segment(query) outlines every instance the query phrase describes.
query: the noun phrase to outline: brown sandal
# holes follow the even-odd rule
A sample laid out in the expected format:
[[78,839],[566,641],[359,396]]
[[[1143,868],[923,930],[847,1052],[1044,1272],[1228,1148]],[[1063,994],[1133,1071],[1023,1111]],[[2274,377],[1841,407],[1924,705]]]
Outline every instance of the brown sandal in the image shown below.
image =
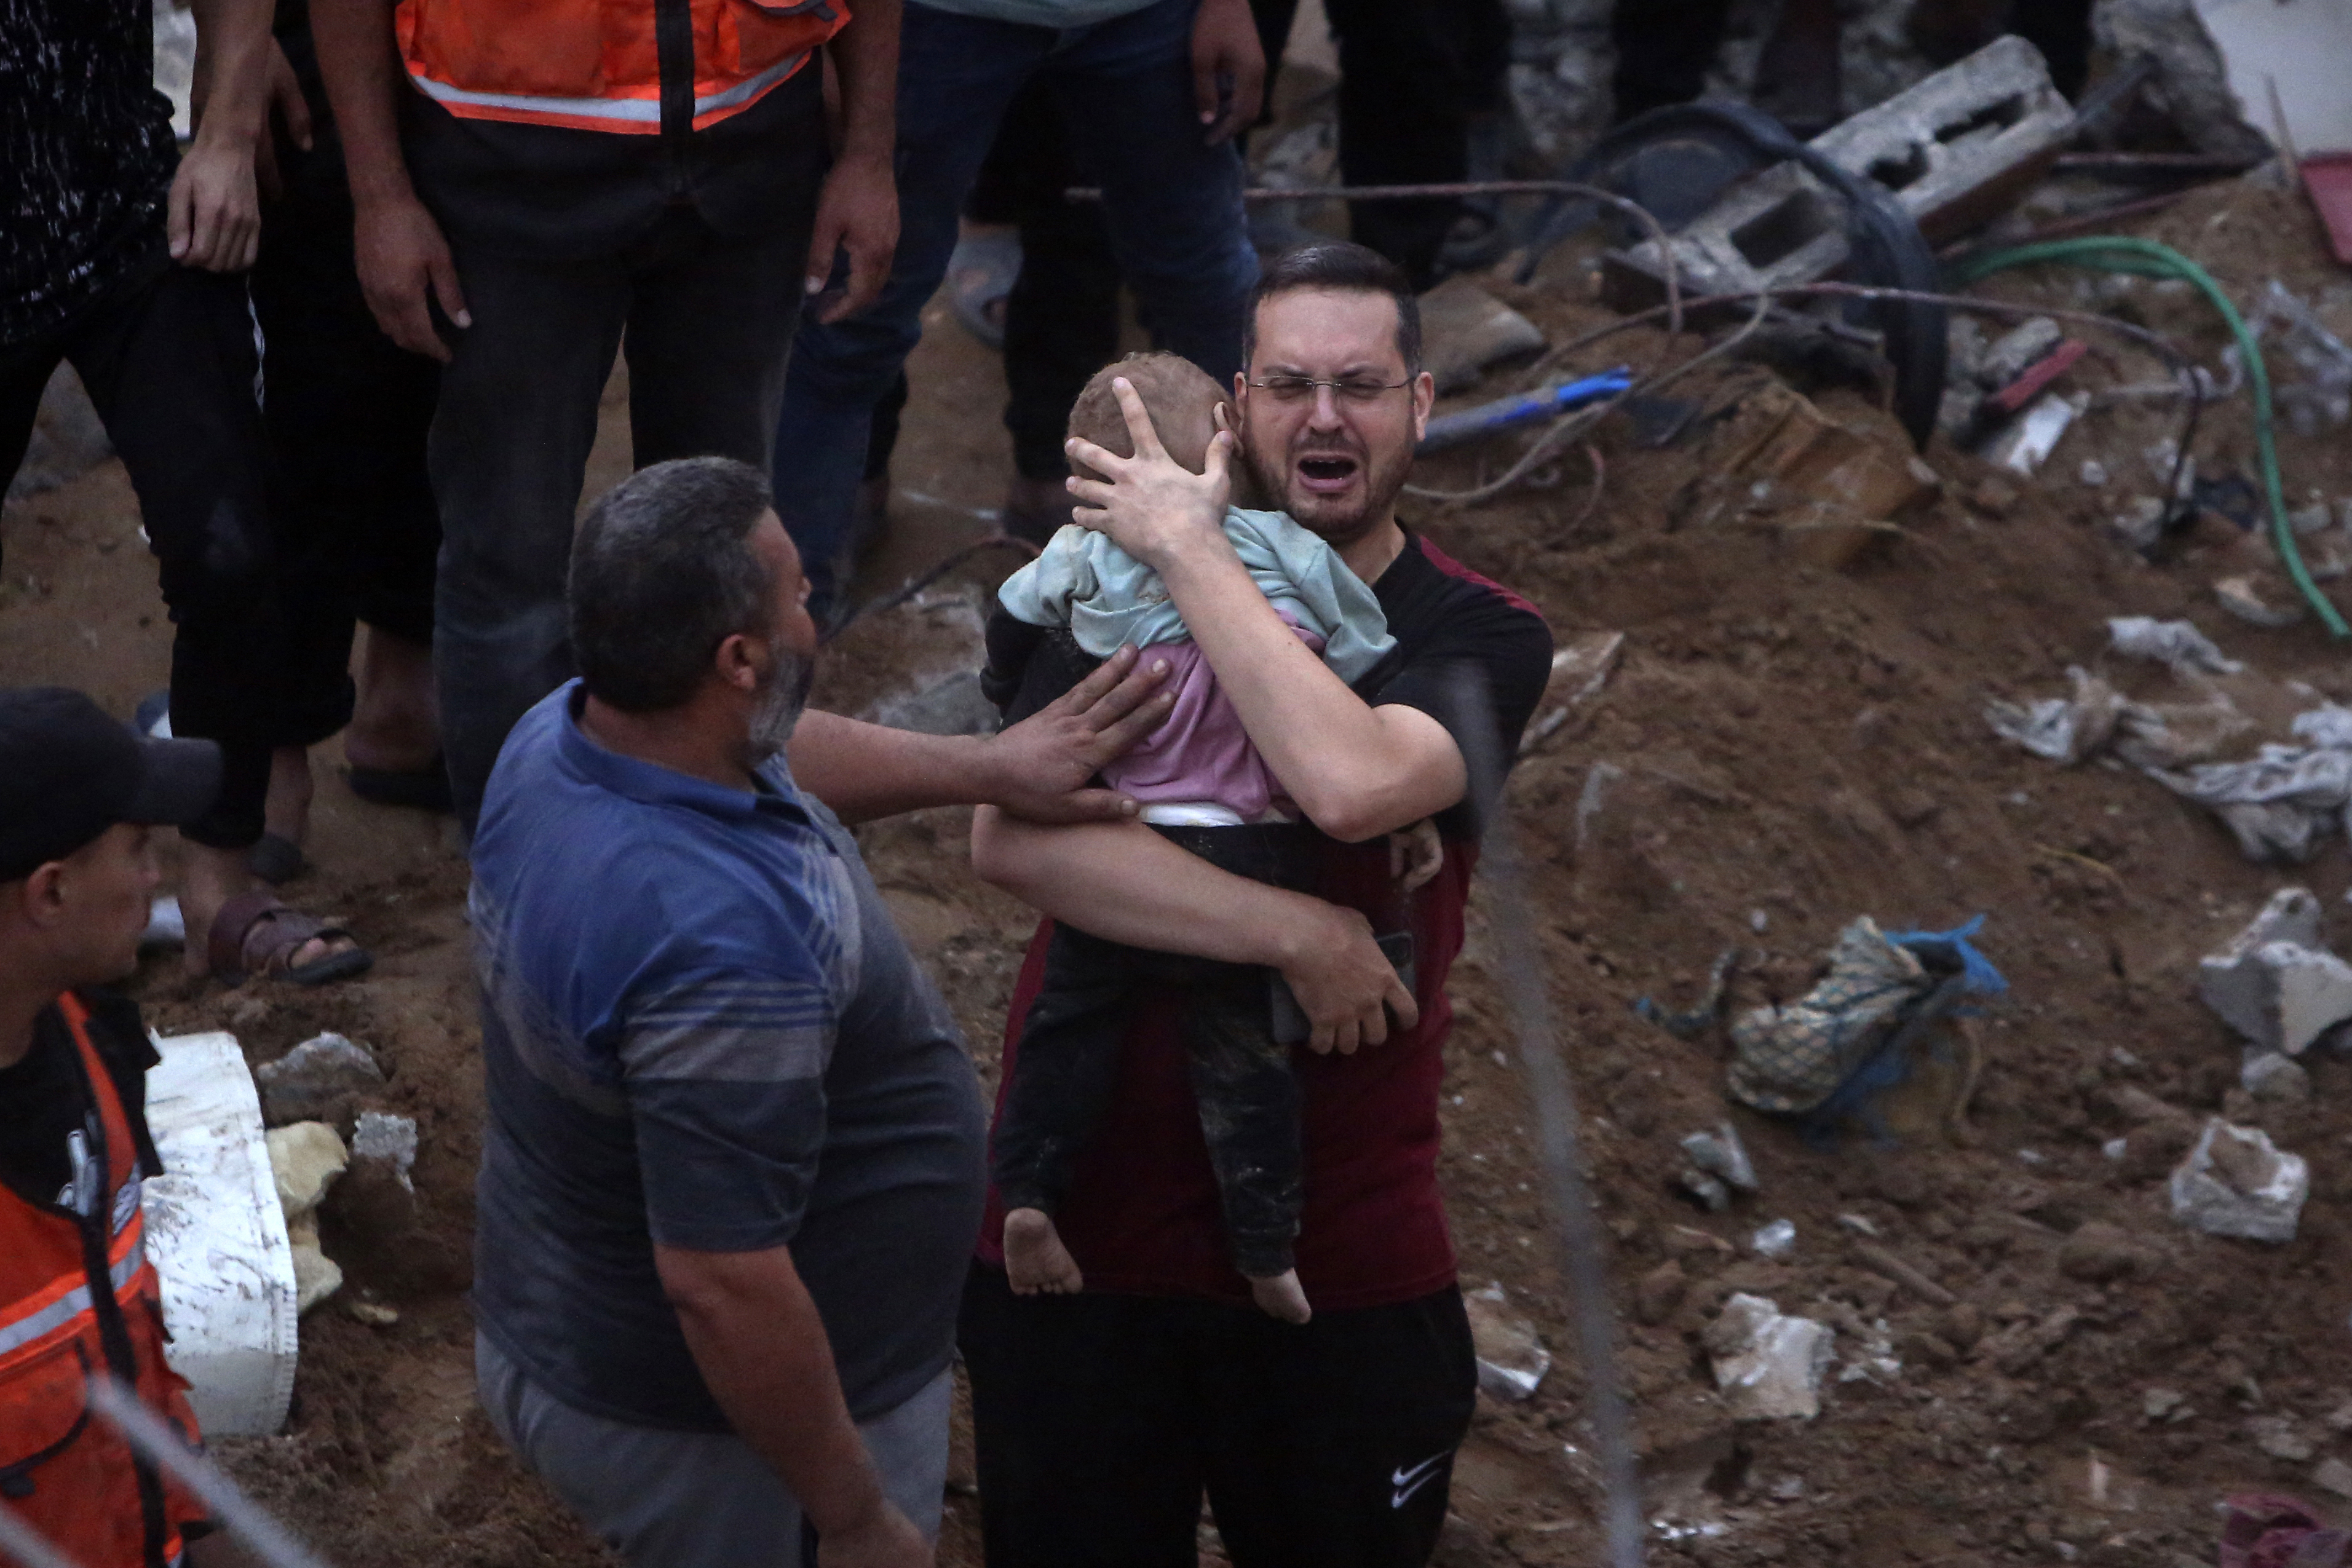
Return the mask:
[[268,891],[254,891],[231,900],[223,906],[210,927],[206,952],[213,976],[233,985],[252,975],[285,980],[302,986],[315,986],[363,973],[373,965],[373,954],[356,945],[298,965],[291,963],[292,955],[313,940],[352,939],[351,931],[296,911]]

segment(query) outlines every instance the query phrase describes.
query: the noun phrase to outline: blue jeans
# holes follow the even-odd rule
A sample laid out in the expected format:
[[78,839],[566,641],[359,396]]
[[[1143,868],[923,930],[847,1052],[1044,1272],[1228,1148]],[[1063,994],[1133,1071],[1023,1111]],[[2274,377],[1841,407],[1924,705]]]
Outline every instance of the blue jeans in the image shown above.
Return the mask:
[[921,310],[941,283],[957,237],[959,214],[1010,100],[1031,77],[1043,79],[1060,103],[1080,165],[1103,186],[1113,249],[1153,340],[1227,383],[1239,366],[1242,317],[1257,273],[1240,195],[1244,172],[1234,145],[1206,146],[1194,104],[1189,43],[1197,0],[1160,0],[1109,21],[1064,30],[950,15],[912,0],[905,6],[898,80],[897,167],[901,231],[890,278],[874,307],[829,326],[803,318],[794,343],[774,446],[774,487],[779,514],[799,547],[813,584],[812,611],[824,617],[846,572],[845,554],[873,413],[921,335]]

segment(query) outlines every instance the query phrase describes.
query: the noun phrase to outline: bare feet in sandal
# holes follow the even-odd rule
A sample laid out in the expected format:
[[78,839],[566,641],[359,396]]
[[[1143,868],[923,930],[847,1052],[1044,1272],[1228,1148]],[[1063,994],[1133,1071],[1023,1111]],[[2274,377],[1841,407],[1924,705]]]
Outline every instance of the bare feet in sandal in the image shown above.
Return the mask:
[[[346,931],[309,922],[314,928],[289,946],[281,940],[290,928],[281,920],[257,921],[248,905],[276,901],[260,891],[246,863],[246,851],[217,849],[186,842],[180,900],[187,936],[184,961],[186,973],[195,978],[220,972],[213,952],[222,935],[223,914],[236,905],[244,928],[234,933],[224,954],[231,959],[224,978],[253,972],[298,978],[307,984],[359,973],[373,961]],[[251,929],[257,923],[272,926],[277,944],[247,952],[260,933]]]

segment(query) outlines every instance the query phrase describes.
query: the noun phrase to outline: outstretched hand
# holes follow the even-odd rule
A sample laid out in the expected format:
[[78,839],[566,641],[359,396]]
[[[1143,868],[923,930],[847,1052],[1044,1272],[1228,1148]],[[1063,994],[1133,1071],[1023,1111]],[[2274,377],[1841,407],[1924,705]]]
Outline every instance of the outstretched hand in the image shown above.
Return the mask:
[[1164,573],[1169,563],[1190,548],[1227,548],[1222,524],[1231,493],[1229,468],[1235,447],[1234,436],[1221,428],[1208,444],[1203,472],[1195,474],[1174,460],[1162,446],[1144,403],[1126,377],[1111,382],[1133,444],[1133,457],[1121,457],[1083,437],[1071,437],[1065,446],[1071,461],[1106,479],[1071,478],[1066,487],[1078,503],[1072,519],[1082,525],[1101,531],[1145,565]]
[[1135,816],[1137,803],[1115,791],[1089,785],[1103,765],[1123,754],[1167,718],[1173,696],[1157,690],[1168,669],[1165,660],[1144,661],[1132,647],[1125,647],[1059,699],[985,742],[991,783],[988,802],[1014,816],[1046,825],[1118,820]]

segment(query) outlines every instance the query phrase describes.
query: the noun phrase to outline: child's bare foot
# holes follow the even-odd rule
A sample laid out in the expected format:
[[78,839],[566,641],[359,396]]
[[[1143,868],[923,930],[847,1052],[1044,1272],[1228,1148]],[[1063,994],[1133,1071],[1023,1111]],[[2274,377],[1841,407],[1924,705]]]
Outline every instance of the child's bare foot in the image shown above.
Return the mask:
[[1271,1316],[1294,1324],[1305,1324],[1311,1319],[1311,1309],[1294,1268],[1273,1277],[1250,1279],[1253,1298],[1258,1306]]
[[1051,1217],[1042,1210],[1022,1207],[1007,1212],[1002,1241],[1009,1280],[1015,1294],[1074,1293],[1083,1289],[1082,1273],[1062,1241]]

